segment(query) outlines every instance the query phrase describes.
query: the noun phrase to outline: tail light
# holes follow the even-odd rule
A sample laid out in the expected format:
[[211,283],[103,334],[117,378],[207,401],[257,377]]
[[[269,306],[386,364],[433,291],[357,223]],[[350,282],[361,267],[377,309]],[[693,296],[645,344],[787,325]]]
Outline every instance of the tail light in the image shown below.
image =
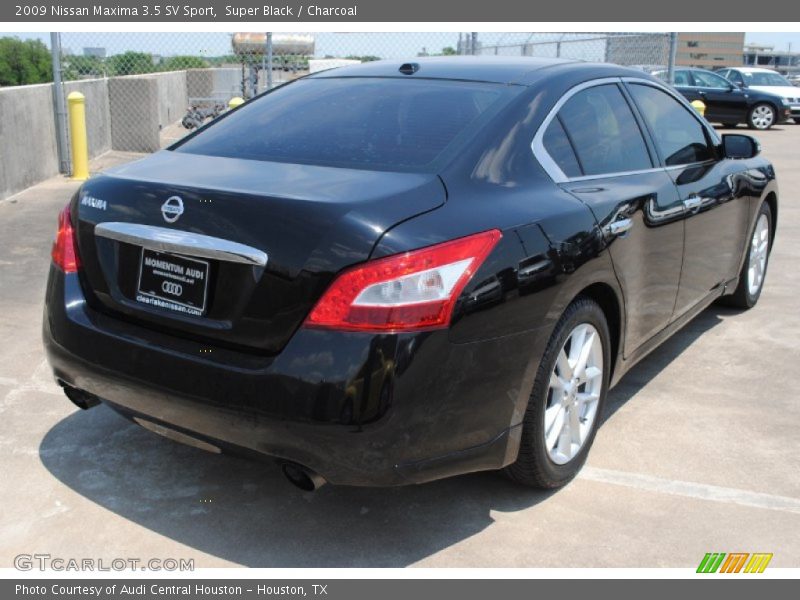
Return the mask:
[[75,238],[75,233],[71,221],[69,204],[59,213],[58,222],[58,230],[52,248],[51,254],[53,262],[66,273],[76,272],[80,266],[80,262],[76,247]]
[[306,326],[339,330],[380,332],[416,330],[448,326],[457,300],[467,283],[495,246],[502,236],[500,230],[491,230],[425,248],[371,261],[343,272],[337,277],[311,312],[306,321]]

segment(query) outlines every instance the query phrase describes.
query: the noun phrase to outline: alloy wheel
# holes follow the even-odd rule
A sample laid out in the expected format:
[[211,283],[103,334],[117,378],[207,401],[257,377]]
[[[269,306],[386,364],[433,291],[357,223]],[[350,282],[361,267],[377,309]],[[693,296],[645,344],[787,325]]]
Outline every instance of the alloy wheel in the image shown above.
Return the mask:
[[546,449],[551,460],[559,466],[568,463],[578,454],[592,432],[603,385],[603,350],[601,336],[593,325],[583,322],[572,330],[558,354],[555,366],[551,374],[544,416],[544,433]]
[[774,110],[769,106],[765,104],[761,104],[754,108],[751,115],[751,122],[756,129],[767,129],[773,124],[775,117]]
[[748,291],[751,296],[755,296],[759,291],[761,287],[765,276],[769,245],[769,221],[767,215],[761,214],[758,219],[751,241],[747,279]]

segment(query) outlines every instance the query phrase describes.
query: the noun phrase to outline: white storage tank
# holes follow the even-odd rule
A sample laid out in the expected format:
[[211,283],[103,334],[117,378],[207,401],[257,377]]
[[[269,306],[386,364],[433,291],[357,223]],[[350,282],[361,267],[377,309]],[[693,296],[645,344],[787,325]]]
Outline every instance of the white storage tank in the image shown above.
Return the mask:
[[[314,37],[310,35],[272,33],[272,50],[274,55],[314,56],[315,42]],[[267,34],[263,32],[244,33],[240,32],[233,35],[232,40],[232,47],[235,54],[244,55],[259,55],[266,54],[266,40]]]

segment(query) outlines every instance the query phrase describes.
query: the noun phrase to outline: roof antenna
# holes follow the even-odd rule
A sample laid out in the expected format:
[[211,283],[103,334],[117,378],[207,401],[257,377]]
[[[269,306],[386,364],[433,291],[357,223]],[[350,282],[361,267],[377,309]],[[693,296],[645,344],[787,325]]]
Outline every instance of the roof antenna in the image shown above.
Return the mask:
[[411,75],[417,72],[420,67],[418,63],[404,63],[399,69],[400,72],[406,75]]

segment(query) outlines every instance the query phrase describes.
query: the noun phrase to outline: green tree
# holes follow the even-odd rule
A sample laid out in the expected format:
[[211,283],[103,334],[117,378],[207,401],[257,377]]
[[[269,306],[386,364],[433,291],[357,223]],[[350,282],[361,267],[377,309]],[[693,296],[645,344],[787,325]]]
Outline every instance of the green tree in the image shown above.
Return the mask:
[[227,65],[236,65],[241,63],[241,57],[235,56],[237,55],[225,55],[212,57],[208,57],[207,59],[210,65],[216,67]]
[[50,51],[40,40],[27,40],[23,41],[15,37],[2,37],[0,41],[0,86],[26,85],[31,84],[43,83],[52,81],[52,67]]
[[109,69],[109,75],[129,75],[146,73],[150,73],[156,71],[152,55],[148,53],[131,51],[127,52],[109,57],[107,61]]
[[357,56],[359,55],[349,55],[344,58],[354,60],[359,60],[362,62],[369,62],[381,60],[381,58],[377,56],[371,55]]
[[106,67],[103,59],[97,56],[83,56],[79,55],[69,56],[62,57],[63,76],[65,80],[72,80],[90,78],[103,77],[106,73]]
[[158,66],[161,71],[173,71],[198,68],[205,68],[209,66],[208,61],[201,57],[188,55],[184,56],[175,56],[167,58]]
[[444,47],[441,52],[441,55],[448,56],[456,55],[457,54],[456,50],[452,47],[447,46],[449,47]]

